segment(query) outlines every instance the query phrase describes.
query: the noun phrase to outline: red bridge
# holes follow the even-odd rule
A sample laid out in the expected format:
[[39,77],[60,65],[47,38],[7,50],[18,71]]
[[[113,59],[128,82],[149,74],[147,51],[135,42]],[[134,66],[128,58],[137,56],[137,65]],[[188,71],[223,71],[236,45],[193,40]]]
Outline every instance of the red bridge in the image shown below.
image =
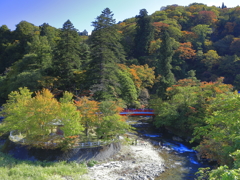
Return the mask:
[[125,115],[134,116],[155,116],[154,111],[153,109],[124,109],[121,113],[120,111],[120,115],[125,116]]

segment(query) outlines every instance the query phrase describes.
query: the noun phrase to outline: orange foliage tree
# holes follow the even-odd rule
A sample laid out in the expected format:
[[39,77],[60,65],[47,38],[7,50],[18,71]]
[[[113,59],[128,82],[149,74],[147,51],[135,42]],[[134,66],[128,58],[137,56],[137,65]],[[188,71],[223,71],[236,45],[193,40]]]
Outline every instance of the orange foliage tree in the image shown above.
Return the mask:
[[131,65],[130,68],[133,76],[137,83],[138,80],[142,81],[141,82],[141,84],[138,84],[138,87],[141,88],[152,87],[154,83],[155,78],[154,71],[155,68],[154,67],[150,68],[147,64],[143,65]]
[[133,64],[129,66],[129,67],[123,64],[119,64],[118,66],[123,70],[127,71],[129,72],[131,77],[134,82],[135,85],[138,90],[143,89],[141,88],[152,87],[153,85],[155,80],[154,69],[155,69],[154,67],[150,68],[147,64],[143,65],[135,65]]
[[188,31],[182,31],[182,38],[184,42],[189,42],[187,41],[192,42],[193,42],[195,38],[196,39],[198,37],[196,33]]
[[194,59],[196,55],[196,50],[194,50],[192,45],[191,42],[188,42],[184,43],[180,43],[180,44],[179,48],[176,50],[176,54],[177,53],[179,54],[179,58],[184,59]]
[[75,104],[77,107],[77,108],[81,113],[81,118],[83,126],[85,129],[85,134],[88,138],[89,136],[89,132],[90,130],[94,131],[94,128],[98,125],[96,124],[101,123],[101,119],[99,117],[100,113],[99,108],[99,102],[93,100],[89,100],[89,98],[85,96],[80,98],[79,97],[76,101],[75,99]]
[[215,23],[216,23],[217,19],[217,15],[212,11],[200,11],[195,17],[196,24],[204,24],[211,25]]

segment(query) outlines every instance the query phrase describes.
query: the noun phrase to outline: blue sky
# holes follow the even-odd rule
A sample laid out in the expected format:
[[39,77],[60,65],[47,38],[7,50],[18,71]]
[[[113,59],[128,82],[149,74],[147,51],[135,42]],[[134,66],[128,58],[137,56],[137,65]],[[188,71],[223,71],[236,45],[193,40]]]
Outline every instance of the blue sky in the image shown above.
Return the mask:
[[[134,17],[139,14],[140,9],[145,8],[148,12],[148,14],[151,14],[158,10],[163,6],[175,4],[186,6],[197,1],[183,0],[169,0],[165,1],[159,0],[37,0],[0,0],[0,25],[7,25],[9,29],[14,30],[16,25],[23,20],[27,21],[37,26],[46,23],[57,28],[61,28],[64,22],[65,22],[69,19],[73,23],[74,27],[80,31],[82,31],[85,29],[89,32],[91,32],[93,28],[90,23],[95,20],[95,18],[101,14],[102,10],[108,7],[113,12],[116,22],[121,21],[127,18]],[[237,0],[229,0],[226,2],[222,1],[214,0],[203,0],[196,2],[206,4],[210,6],[212,5],[221,6],[222,2],[224,2],[227,7],[235,7],[240,4]]]

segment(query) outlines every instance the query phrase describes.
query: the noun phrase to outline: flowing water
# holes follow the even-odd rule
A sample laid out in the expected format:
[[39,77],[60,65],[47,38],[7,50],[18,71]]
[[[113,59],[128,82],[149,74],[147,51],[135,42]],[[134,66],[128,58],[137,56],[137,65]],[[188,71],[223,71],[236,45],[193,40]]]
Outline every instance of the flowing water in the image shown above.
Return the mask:
[[208,167],[210,164],[199,162],[197,159],[196,152],[192,148],[190,143],[184,142],[180,142],[172,140],[173,135],[168,133],[164,133],[158,132],[153,130],[148,122],[152,117],[129,117],[128,121],[132,126],[136,128],[137,132],[142,136],[148,139],[154,146],[159,153],[160,156],[165,160],[166,170],[161,176],[157,177],[156,180],[194,180],[196,177],[195,173],[199,170],[197,169],[203,167]]

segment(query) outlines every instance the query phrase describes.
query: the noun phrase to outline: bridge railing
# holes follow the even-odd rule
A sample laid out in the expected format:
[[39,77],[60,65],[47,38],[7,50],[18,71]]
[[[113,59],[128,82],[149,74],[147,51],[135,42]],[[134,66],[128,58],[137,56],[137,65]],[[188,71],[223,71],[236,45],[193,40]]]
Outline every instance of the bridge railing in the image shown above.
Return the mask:
[[154,112],[154,110],[152,109],[133,109],[129,108],[131,109],[125,109],[121,112]]
[[136,116],[154,116],[155,114],[153,109],[124,109],[121,113],[120,111],[120,115],[124,115],[123,116],[125,115]]

